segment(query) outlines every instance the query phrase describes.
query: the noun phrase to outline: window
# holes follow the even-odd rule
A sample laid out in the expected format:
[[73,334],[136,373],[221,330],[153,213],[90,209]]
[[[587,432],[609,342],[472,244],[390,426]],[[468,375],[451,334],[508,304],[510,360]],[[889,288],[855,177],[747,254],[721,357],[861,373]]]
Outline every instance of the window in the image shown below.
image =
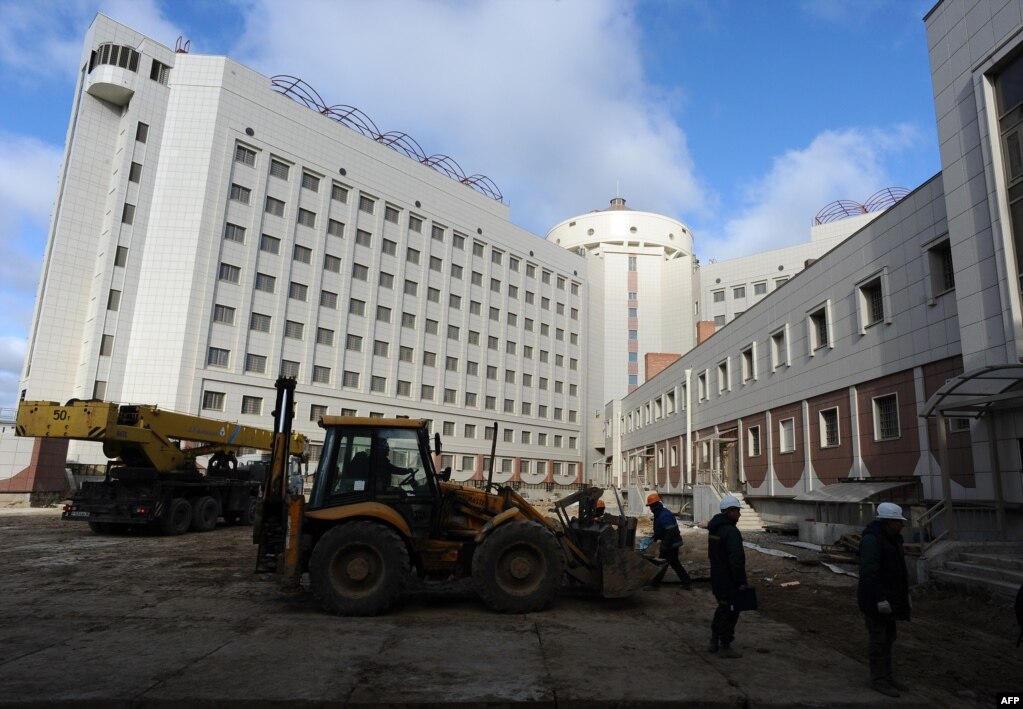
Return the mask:
[[221,392],[209,391],[203,392],[202,409],[207,410],[223,411],[224,407],[225,394]]
[[245,359],[245,372],[262,374],[266,372],[267,357],[250,353],[247,353]]
[[372,246],[372,234],[369,232],[361,229],[356,231],[356,244],[368,248]]
[[340,184],[332,183],[331,199],[343,203],[347,203],[348,193],[348,189]]
[[[139,183],[141,178],[142,166],[140,163],[132,162],[129,171],[129,182],[135,183]],[[232,199],[234,199],[233,194],[233,188],[237,186],[232,185]],[[248,199],[246,194],[245,202],[247,205]]]
[[324,405],[312,404],[310,407],[310,411],[309,420],[315,422],[328,415],[328,407]]
[[261,251],[273,254],[279,254],[281,239],[262,233],[260,241],[260,249]]
[[[927,254],[932,298],[954,289],[955,288],[953,260],[949,242],[947,238],[939,243],[929,248]],[[1013,224],[1017,222],[1018,216],[1013,211]]]
[[810,354],[812,355],[817,351],[830,345],[827,309],[826,305],[808,314],[807,324],[808,328],[808,338],[810,345]]
[[359,388],[360,384],[360,373],[352,371],[344,370],[342,378],[342,386],[346,388]]
[[475,315],[481,315],[482,308],[482,304],[477,301],[470,301],[470,314]]
[[364,316],[365,314],[365,301],[352,298],[349,302],[349,307],[348,312],[353,315]]
[[293,260],[298,262],[307,264],[311,263],[312,250],[310,248],[295,244],[293,251]]
[[406,261],[410,263],[418,265],[420,263],[421,253],[417,249],[409,248],[406,252]]
[[729,360],[726,360],[719,363],[717,368],[718,378],[718,394],[730,390],[729,364]]
[[115,258],[114,263],[115,267],[123,267],[126,265],[128,254],[128,248],[123,246],[118,246],[115,253]]
[[222,281],[235,284],[239,283],[240,277],[240,268],[236,266],[225,263],[220,263],[218,278]]
[[253,312],[250,316],[250,329],[254,331],[266,332],[270,332],[271,320],[271,316],[269,315]]
[[396,394],[401,397],[411,397],[411,382],[404,380],[398,380]]
[[316,383],[325,384],[330,384],[331,369],[329,367],[321,366],[313,366],[312,382]]
[[382,245],[382,253],[393,256],[396,252],[397,244],[392,240],[384,238]]
[[285,202],[281,200],[267,196],[265,203],[265,212],[274,216],[283,217],[285,206]]
[[298,378],[300,366],[298,362],[289,360],[281,360],[280,376]]
[[637,256],[628,256],[628,271],[633,272],[637,271]]
[[224,239],[228,241],[232,241],[240,243],[244,243],[245,228],[232,223],[227,223],[225,226]]
[[270,176],[286,180],[287,180],[289,175],[290,167],[282,161],[275,159],[271,159],[270,166]]
[[772,371],[776,370],[780,367],[789,365],[787,325],[771,334],[771,349]]
[[765,295],[767,292],[767,284],[768,283],[764,282],[753,283],[754,293],[755,296]]
[[714,303],[725,302],[725,294],[724,290],[717,290],[712,293],[712,298]]
[[120,310],[119,308],[121,297],[121,290],[109,289],[108,295],[107,310],[114,311]]
[[225,367],[229,366],[230,350],[214,347],[208,347],[207,366]]
[[791,453],[795,451],[795,442],[794,419],[790,418],[779,421],[779,444],[781,453]]
[[433,401],[435,398],[435,390],[434,386],[425,384],[421,386],[421,390],[420,399],[428,401]]
[[411,296],[418,296],[418,286],[419,284],[414,281],[406,279],[404,283],[404,287],[403,290],[404,294]]
[[110,356],[112,353],[114,341],[113,335],[106,334],[102,335],[99,356]]
[[438,334],[439,321],[432,319],[428,318],[426,319],[425,330],[426,334]]
[[392,223],[397,224],[399,220],[400,212],[398,209],[390,205],[385,205],[385,210],[384,217],[385,221]]
[[161,84],[166,85],[168,82],[170,67],[154,59],[151,66],[150,79],[151,79]]
[[308,189],[314,192],[318,192],[320,178],[307,172],[303,172],[301,184],[303,188]]
[[234,325],[235,315],[235,308],[217,304],[215,303],[213,313],[213,322],[229,325]]
[[496,293],[500,293],[501,289],[501,282],[497,279],[492,278],[490,282],[490,287],[491,291]]
[[379,287],[387,289],[393,289],[393,282],[394,278],[392,274],[381,271],[379,275]]
[[372,198],[362,195],[360,198],[358,207],[359,211],[369,214],[375,214],[375,202]]
[[339,237],[343,238],[345,225],[341,222],[333,219],[329,219],[327,230],[328,235]]
[[899,439],[901,434],[896,394],[891,394],[873,399],[874,419],[874,440],[878,441]]
[[472,285],[477,286],[482,286],[482,273],[476,271],[472,271],[471,276],[471,281]]
[[341,258],[330,254],[324,254],[324,270],[331,272],[340,274],[341,270]]
[[414,329],[416,325],[416,318],[415,314],[403,312],[402,317],[401,326],[407,328]]
[[775,278],[774,284],[775,282],[775,287],[776,289],[781,286],[789,280],[789,277],[781,277],[776,279]]
[[[256,151],[241,145],[236,145],[235,154],[235,161],[249,166],[255,166]],[[145,142],[144,140],[140,142]]]
[[466,374],[472,376],[479,376],[479,366],[478,362],[472,361],[468,361],[466,364]]
[[474,241],[473,246],[473,255],[481,257],[484,255],[484,250],[485,246],[482,242]]
[[413,348],[406,346],[399,346],[399,361],[403,362],[412,363],[414,360],[414,352]]
[[819,415],[820,429],[820,448],[836,447],[840,444],[839,433],[838,408],[832,408],[820,411]]
[[121,222],[128,225],[133,225],[135,215],[135,205],[124,203]]
[[346,350],[350,351],[361,352],[362,350],[363,337],[349,333],[346,336]]
[[452,404],[456,403],[456,391],[453,389],[445,388],[443,396],[444,403],[448,404]]
[[331,309],[336,309],[337,307],[338,294],[330,291],[321,291],[320,298],[320,306]]
[[237,184],[231,184],[230,191],[230,200],[246,204],[250,204],[251,191],[250,189]]
[[752,426],[747,429],[747,455],[750,457],[759,457],[761,454],[761,445],[760,426]]
[[861,323],[861,330],[884,320],[885,312],[881,277],[879,276],[858,286]]
[[495,307],[489,307],[489,320],[497,322],[500,318],[500,310]]
[[334,340],[335,332],[330,329],[319,327],[317,329],[316,343],[320,345],[330,346],[334,346]]
[[707,371],[705,370],[699,374],[697,378],[698,386],[698,400],[700,401],[708,399],[707,378]]
[[391,308],[381,305],[377,305],[376,317],[377,321],[384,322],[391,322]]
[[286,320],[285,332],[284,335],[287,338],[302,340],[304,333],[304,324],[300,322],[290,320]]
[[458,250],[464,250],[465,241],[466,237],[463,235],[457,233],[453,233],[453,247]]
[[742,360],[742,380],[744,383],[756,379],[755,362],[755,343],[750,345],[741,352]]
[[447,356],[446,358],[445,367],[446,371],[458,372],[458,361],[457,357]]
[[353,263],[352,274],[353,280],[368,281],[368,267],[362,264],[357,263]]
[[388,357],[389,353],[389,343],[385,341],[375,340],[374,345],[373,353],[375,356]]
[[739,286],[733,288],[733,299],[744,299],[746,295],[746,291],[745,286]]
[[418,233],[422,233],[422,228],[423,222],[422,218],[415,215],[409,215],[409,224],[408,226],[409,230]]
[[298,212],[298,224],[312,228],[315,228],[316,224],[316,214],[312,211],[300,208]]
[[291,282],[289,286],[289,298],[301,301],[306,301],[307,297],[308,287],[302,283]]

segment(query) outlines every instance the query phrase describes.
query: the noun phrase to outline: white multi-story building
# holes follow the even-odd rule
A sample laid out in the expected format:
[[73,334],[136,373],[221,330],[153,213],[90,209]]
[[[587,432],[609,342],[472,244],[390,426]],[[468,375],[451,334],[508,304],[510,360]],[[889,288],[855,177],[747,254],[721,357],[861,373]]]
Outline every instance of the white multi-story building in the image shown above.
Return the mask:
[[[446,460],[459,480],[481,475],[490,452],[489,425],[497,421],[500,439],[494,480],[565,485],[581,480],[582,414],[588,407],[582,377],[586,260],[514,226],[492,183],[478,176],[463,179],[448,157],[415,155],[403,134],[361,134],[359,116],[309,109],[309,88],[292,79],[275,81],[223,57],[178,53],[101,15],[87,34],[21,391],[24,399],[100,398],[140,403],[267,427],[278,373],[298,377],[296,428],[315,441],[323,440],[316,423],[323,413],[425,417],[446,436]],[[67,457],[80,462],[100,462],[97,444],[72,443]]]

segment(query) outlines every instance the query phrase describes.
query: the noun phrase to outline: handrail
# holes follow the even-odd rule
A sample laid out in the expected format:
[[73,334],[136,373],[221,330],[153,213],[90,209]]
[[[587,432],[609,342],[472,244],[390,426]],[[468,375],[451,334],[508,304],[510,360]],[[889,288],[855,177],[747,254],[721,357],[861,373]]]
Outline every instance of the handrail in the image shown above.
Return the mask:
[[983,524],[983,520],[996,517],[997,509],[981,503],[952,502],[952,512],[957,513],[955,528],[952,532],[946,527],[940,533],[934,534],[932,530],[934,523],[944,518],[949,512],[943,499],[924,512],[916,521],[915,525],[920,531],[921,553],[925,553],[933,544],[944,539],[960,540],[964,532],[969,533],[998,532],[997,521],[989,525]]

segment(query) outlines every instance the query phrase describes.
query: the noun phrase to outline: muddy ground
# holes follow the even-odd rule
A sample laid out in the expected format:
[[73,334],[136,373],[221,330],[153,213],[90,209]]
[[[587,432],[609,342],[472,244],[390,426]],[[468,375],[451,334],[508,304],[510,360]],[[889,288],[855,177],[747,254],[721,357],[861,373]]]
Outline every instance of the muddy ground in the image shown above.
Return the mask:
[[[193,626],[204,621],[247,634],[260,623],[299,620],[311,627],[327,624],[309,598],[283,602],[273,596],[271,579],[253,573],[255,555],[249,528],[221,526],[209,534],[175,537],[93,535],[85,524],[61,522],[57,509],[24,511],[0,510],[0,618],[0,705],[93,701],[103,706],[110,697],[137,697],[170,679],[151,655],[152,637],[133,638],[110,630],[122,622],[129,628],[146,628],[147,617],[164,624],[178,603]],[[884,698],[860,687],[866,686],[865,629],[855,603],[855,579],[829,571],[816,562],[815,553],[778,544],[785,539],[769,534],[746,535],[748,539],[798,555],[799,559],[784,559],[748,550],[748,573],[758,589],[761,609],[740,619],[736,646],[744,648],[750,665],[730,665],[720,680],[725,689],[737,692],[738,704],[756,705],[755,692],[742,686],[754,662],[769,668],[779,683],[791,682],[792,704],[814,704],[799,692],[799,678],[817,652],[833,651],[850,660],[822,663],[842,674],[830,678],[819,666],[812,681],[820,686],[834,683],[846,706],[865,706]],[[922,706],[994,707],[1001,693],[1023,693],[1023,648],[1014,647],[1019,629],[1008,601],[925,584],[914,589],[914,621],[900,625],[895,664],[902,678],[912,686],[911,700]],[[609,628],[668,626],[685,636],[685,663],[706,662],[715,671],[723,665],[705,657],[702,635],[713,607],[708,588],[704,530],[686,529],[683,561],[697,580],[695,590],[685,593],[672,584],[621,602],[586,600],[567,593],[544,616],[541,635],[559,623],[572,623],[583,654],[572,661],[581,668],[601,666],[618,651],[649,658],[649,667],[619,667],[620,677],[603,677],[610,687],[622,687],[622,704],[651,705],[651,681],[629,684],[640,669],[661,677],[672,670],[672,646],[659,641],[634,649],[645,637],[626,637],[617,629],[614,642],[585,643],[586,636],[603,637]],[[385,621],[394,633],[419,623],[451,628],[463,623],[474,633],[508,625],[514,619],[490,613],[465,585],[444,589],[417,587]],[[97,686],[80,697],[82,683],[69,675],[63,683],[48,678],[54,662],[77,666],[106,662],[106,649],[90,640],[109,632],[123,645],[122,656],[140,679],[141,687]],[[786,689],[778,689],[763,705],[786,705]],[[779,638],[792,638],[804,648],[768,647]],[[64,642],[60,635],[65,624],[76,628],[75,640]],[[785,664],[784,657],[802,652],[803,661]],[[223,648],[210,638],[210,658]],[[191,644],[208,642],[198,629]],[[373,628],[373,618],[351,628]],[[500,645],[503,637],[495,631],[492,642]],[[189,602],[203,598],[200,611]],[[144,706],[135,699],[124,706]]]

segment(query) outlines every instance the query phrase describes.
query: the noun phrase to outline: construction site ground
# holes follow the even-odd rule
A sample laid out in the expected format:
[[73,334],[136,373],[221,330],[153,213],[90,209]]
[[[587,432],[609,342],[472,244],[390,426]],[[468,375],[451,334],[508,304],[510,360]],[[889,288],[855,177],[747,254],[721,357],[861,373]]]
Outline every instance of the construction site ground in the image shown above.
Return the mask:
[[501,707],[523,705],[558,707],[912,706],[995,707],[1002,694],[1023,694],[1023,648],[1015,647],[1018,630],[1009,602],[926,585],[914,589],[914,621],[900,625],[896,651],[897,675],[912,688],[894,701],[867,688],[866,632],[855,604],[855,579],[817,565],[815,552],[778,545],[776,535],[745,535],[760,544],[787,550],[803,560],[782,558],[748,550],[748,568],[759,593],[760,610],[741,615],[736,644],[745,657],[723,660],[705,650],[714,603],[709,589],[705,530],[685,529],[684,562],[698,581],[688,593],[673,583],[614,602],[566,590],[546,612],[519,616],[493,614],[464,583],[440,587],[415,584],[398,608],[377,618],[341,618],[323,614],[311,598],[280,599],[270,576],[255,574],[250,528],[222,526],[209,533],[176,537],[93,535],[85,524],[62,522],[52,509],[0,510],[0,706],[160,707],[165,706]]

